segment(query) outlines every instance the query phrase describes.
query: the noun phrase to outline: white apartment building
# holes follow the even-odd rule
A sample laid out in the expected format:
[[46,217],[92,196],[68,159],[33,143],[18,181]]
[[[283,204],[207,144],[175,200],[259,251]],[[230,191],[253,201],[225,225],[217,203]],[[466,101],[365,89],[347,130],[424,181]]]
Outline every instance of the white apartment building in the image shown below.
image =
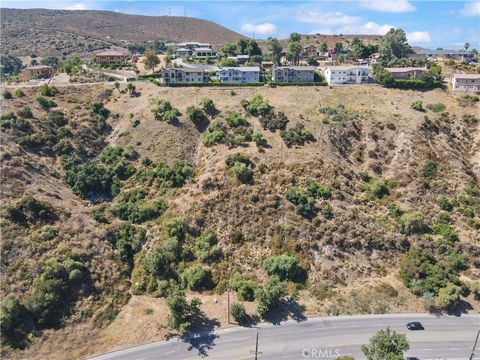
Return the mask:
[[285,66],[274,68],[272,72],[272,82],[289,83],[293,83],[314,82],[314,75],[316,68],[312,66]]
[[260,69],[257,65],[257,67],[229,67],[219,68],[218,75],[220,82],[225,83],[248,83],[259,82],[260,77]]
[[161,71],[162,78],[161,76],[160,82],[165,84],[176,83],[203,83],[209,81],[208,71],[207,73],[203,68],[189,68],[185,67],[183,68],[163,68]]
[[364,83],[368,82],[369,78],[369,68],[361,66],[329,66],[324,70],[324,74],[327,82],[329,85],[340,84],[357,84]]
[[480,93],[480,74],[453,74],[452,81],[453,91],[458,92],[465,92]]

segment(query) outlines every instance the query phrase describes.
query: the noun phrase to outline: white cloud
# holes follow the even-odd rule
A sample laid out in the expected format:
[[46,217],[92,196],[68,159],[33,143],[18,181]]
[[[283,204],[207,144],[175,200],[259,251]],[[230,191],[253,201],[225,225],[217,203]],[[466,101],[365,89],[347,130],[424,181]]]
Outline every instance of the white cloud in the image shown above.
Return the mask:
[[431,41],[431,37],[428,31],[414,31],[406,34],[409,43],[413,44],[418,43],[427,43]]
[[476,0],[472,0],[474,1],[467,1],[464,5],[464,7],[460,10],[460,14],[464,16],[480,16],[480,1]]
[[66,10],[88,10],[88,6],[83,3],[77,3],[70,6],[65,7]]
[[417,9],[407,0],[386,1],[378,0],[360,0],[359,5],[364,8],[375,11],[382,12],[401,13],[414,11]]
[[346,25],[356,23],[361,21],[361,17],[347,15],[341,12],[327,12],[323,13],[313,10],[300,10],[297,14],[296,19],[301,22],[306,23],[314,23],[321,24],[326,26],[339,25]]
[[314,30],[309,33],[311,35],[319,34],[326,35],[332,35],[333,33],[333,29],[329,28],[322,28]]
[[381,25],[371,21],[361,24],[355,24],[338,28],[335,32],[341,34],[349,35],[353,34],[364,35],[383,35],[387,33],[391,28],[394,28],[394,26],[389,24],[385,24]]
[[277,32],[277,26],[271,23],[265,23],[257,24],[245,23],[247,24],[242,25],[241,30],[244,32],[249,33],[253,33],[261,35],[268,35],[273,34]]

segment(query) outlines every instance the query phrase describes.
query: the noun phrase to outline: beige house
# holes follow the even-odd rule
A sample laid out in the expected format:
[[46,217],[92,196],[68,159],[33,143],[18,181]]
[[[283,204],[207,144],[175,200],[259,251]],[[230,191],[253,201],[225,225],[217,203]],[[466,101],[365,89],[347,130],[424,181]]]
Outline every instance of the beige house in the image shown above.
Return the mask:
[[116,50],[107,50],[100,52],[96,53],[95,57],[95,61],[97,64],[108,65],[114,65],[123,64],[127,62],[128,54],[127,52],[124,52]]
[[20,74],[19,75],[19,79],[22,81],[27,81],[33,79],[49,78],[52,77],[53,73],[53,68],[50,66],[44,65],[40,65],[38,66],[31,66],[21,70]]
[[273,69],[272,74],[272,81],[282,83],[293,83],[314,82],[314,75],[316,68],[312,66],[285,66],[283,67],[277,67]]
[[201,83],[208,82],[209,78],[208,72],[207,72],[202,68],[189,68],[186,67],[182,68],[163,68],[161,71],[161,77],[160,81],[165,84],[178,83]]
[[385,70],[391,73],[394,79],[407,79],[418,78],[420,74],[426,71],[427,70],[426,68],[416,67],[397,67],[393,68],[385,68]]
[[356,84],[367,83],[369,80],[370,69],[368,67],[360,66],[329,66],[324,70],[324,74],[327,82],[329,85],[340,84]]
[[465,92],[480,93],[480,74],[454,74],[452,78],[452,83],[453,91],[458,92]]

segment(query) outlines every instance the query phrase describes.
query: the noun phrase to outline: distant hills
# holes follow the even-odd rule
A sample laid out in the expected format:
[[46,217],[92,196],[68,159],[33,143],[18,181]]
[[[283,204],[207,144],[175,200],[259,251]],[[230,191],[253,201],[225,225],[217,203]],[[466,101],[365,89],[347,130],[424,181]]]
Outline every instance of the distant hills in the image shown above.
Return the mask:
[[193,40],[215,44],[222,44],[228,41],[234,42],[245,36],[210,21],[187,17],[130,15],[109,11],[88,10],[82,11],[34,9],[10,9],[2,8],[1,13],[1,22],[2,34],[1,49],[2,53],[9,53],[19,56],[24,56],[34,54],[38,56],[86,55],[100,49],[114,45],[121,46],[130,41],[147,41],[160,40],[177,42]]

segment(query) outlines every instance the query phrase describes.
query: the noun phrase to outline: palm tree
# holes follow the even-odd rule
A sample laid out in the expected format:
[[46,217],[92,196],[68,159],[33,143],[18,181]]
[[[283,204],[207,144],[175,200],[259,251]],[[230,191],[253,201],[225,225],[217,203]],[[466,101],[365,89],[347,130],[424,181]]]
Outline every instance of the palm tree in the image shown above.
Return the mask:
[[470,45],[468,42],[464,44],[464,48],[465,48],[467,52],[470,47]]

